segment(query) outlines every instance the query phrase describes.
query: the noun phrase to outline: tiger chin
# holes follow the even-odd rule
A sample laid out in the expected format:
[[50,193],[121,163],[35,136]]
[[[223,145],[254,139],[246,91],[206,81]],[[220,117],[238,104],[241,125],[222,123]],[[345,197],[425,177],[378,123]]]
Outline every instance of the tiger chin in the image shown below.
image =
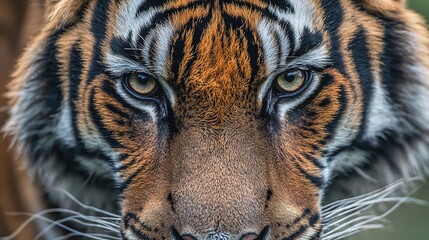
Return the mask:
[[68,230],[62,234],[84,239],[265,240],[339,239],[374,226],[369,223],[378,220],[358,214],[401,190],[403,185],[414,184],[429,171],[429,35],[422,18],[407,8],[405,1],[393,0],[133,0],[49,1],[42,30],[35,36],[19,61],[9,88],[10,119],[5,129],[14,137],[17,152],[25,158],[29,171],[41,184],[50,204],[69,210],[56,226]]

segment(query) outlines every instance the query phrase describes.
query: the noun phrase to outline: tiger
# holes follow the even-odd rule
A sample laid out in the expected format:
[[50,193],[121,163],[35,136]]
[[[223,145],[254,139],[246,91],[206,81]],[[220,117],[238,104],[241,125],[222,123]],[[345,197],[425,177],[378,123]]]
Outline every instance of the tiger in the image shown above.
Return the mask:
[[143,240],[148,239],[193,240],[321,240],[342,239],[371,227],[380,218],[359,214],[410,186],[419,183],[429,171],[429,34],[422,17],[407,8],[404,0],[61,0],[47,1],[47,12],[40,31],[35,35],[18,62],[8,90],[10,118],[4,130],[12,136],[17,155],[25,159],[29,174],[42,186],[46,201],[56,208],[46,210],[63,216],[39,233],[38,239],[57,226],[65,230],[58,238]]

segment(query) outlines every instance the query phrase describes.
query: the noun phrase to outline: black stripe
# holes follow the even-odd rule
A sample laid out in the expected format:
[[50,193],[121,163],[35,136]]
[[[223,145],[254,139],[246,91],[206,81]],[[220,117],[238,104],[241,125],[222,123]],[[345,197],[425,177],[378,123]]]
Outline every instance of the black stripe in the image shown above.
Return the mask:
[[317,232],[310,237],[309,240],[320,240],[321,236],[321,232],[319,229],[318,232]]
[[123,164],[122,166],[114,168],[114,172],[121,172],[126,169],[130,167],[136,163],[138,161],[136,160],[138,159],[134,158],[130,161],[128,163],[124,164],[123,163],[126,159],[130,157],[130,155],[126,154],[121,154],[117,160],[119,163]]
[[[132,160],[125,164],[123,164],[119,167],[115,168],[116,173],[117,172],[121,172],[125,170],[134,165],[137,161],[136,157],[135,159],[134,157]],[[125,160],[123,160],[119,162],[121,162],[121,163]]]
[[[384,36],[382,41],[384,44],[383,52],[381,58],[382,65],[381,66],[381,72],[383,85],[386,87],[388,95],[393,102],[398,103],[396,106],[400,106],[399,101],[400,97],[399,94],[402,90],[401,88],[401,84],[404,84],[404,80],[406,79],[404,67],[407,53],[404,53],[403,49],[409,47],[403,44],[409,42],[398,32],[405,31],[405,27],[403,24],[396,20],[380,16],[377,17],[383,19],[384,31]],[[400,109],[403,110],[407,109]]]
[[344,60],[340,46],[340,42],[339,31],[344,18],[344,14],[343,12],[342,5],[339,0],[322,0],[321,3],[325,13],[325,25],[330,34],[331,44],[331,59],[333,66],[339,70],[344,76],[349,77],[345,69]]
[[294,219],[295,220],[291,222],[293,223],[288,224],[284,227],[289,228],[291,228],[292,227],[301,221],[302,219],[311,214],[311,212],[312,212],[310,208],[306,208],[301,215],[301,216],[298,217]]
[[281,240],[292,240],[296,239],[302,234],[310,227],[306,225],[301,225],[299,229],[287,237],[286,237]]
[[[296,239],[301,235],[309,228],[311,227],[312,228],[314,227],[316,223],[318,223],[320,219],[320,215],[318,214],[311,214],[311,210],[307,208],[304,212],[302,216],[296,219],[295,220],[291,226],[295,225],[305,217],[309,215],[310,215],[309,221],[308,225],[301,225],[298,230],[293,233],[287,237],[286,237],[281,240],[291,240]],[[316,236],[320,235],[320,231],[314,235]],[[315,237],[313,236],[312,236],[313,238]]]
[[105,106],[108,110],[116,115],[119,115],[121,118],[126,119],[130,119],[131,116],[128,114],[124,112],[123,111],[112,104],[110,103],[106,103]]
[[[42,73],[30,79],[29,83],[37,84],[39,91],[32,107],[43,109],[38,114],[36,119],[33,118],[26,128],[32,130],[26,132],[29,144],[37,148],[30,148],[31,159],[36,162],[51,159],[61,160],[58,165],[58,170],[63,174],[88,180],[91,184],[105,186],[113,190],[115,185],[111,179],[102,177],[91,178],[92,172],[90,173],[76,161],[76,155],[90,159],[112,160],[101,152],[90,150],[84,148],[78,133],[78,129],[75,111],[76,107],[74,104],[82,70],[82,62],[81,53],[76,42],[73,44],[70,52],[69,59],[64,59],[69,61],[68,81],[70,86],[68,103],[72,112],[71,117],[74,137],[78,144],[77,148],[65,146],[62,141],[56,141],[46,149],[46,147],[40,147],[40,143],[45,144],[47,136],[44,131],[42,135],[39,131],[49,125],[54,129],[52,121],[53,116],[58,116],[64,97],[61,86],[62,81],[59,76],[60,72],[60,63],[58,60],[59,47],[57,43],[62,36],[73,28],[79,22],[74,22],[53,33],[50,37],[46,39],[46,46],[44,52],[38,57],[41,59],[39,72]],[[87,3],[79,11],[77,19],[81,19],[87,8]]]
[[106,128],[102,119],[95,104],[95,89],[91,89],[91,91],[88,97],[89,97],[89,108],[88,110],[93,121],[99,131],[101,135],[108,144],[113,148],[123,148],[125,147],[114,138],[115,133]]
[[145,38],[152,29],[158,24],[166,20],[170,16],[173,14],[177,14],[183,11],[203,6],[204,8],[205,4],[197,1],[184,6],[179,7],[166,10],[163,11],[159,13],[156,13],[152,18],[149,25],[140,29],[139,30],[139,34],[140,38],[138,41],[138,46],[141,46],[140,47],[144,45]]
[[[345,112],[345,110],[347,107],[347,96],[343,86],[342,86],[340,97],[340,102],[342,107],[340,111],[335,117],[334,121],[333,121],[327,125],[327,132],[329,133],[329,137],[326,139],[332,139],[335,134],[335,129],[340,121]],[[334,157],[347,148],[350,146],[346,146],[348,147],[340,148],[330,153],[325,152],[325,156],[327,159],[328,163],[330,163],[335,159]]]
[[136,223],[146,231],[153,232],[157,232],[160,230],[157,228],[153,228],[147,225],[141,221],[140,220],[136,214],[132,212],[128,212],[123,218],[124,226],[127,228],[131,226],[130,221],[134,221]]
[[[405,42],[401,40],[401,36],[397,33],[404,30],[403,24],[393,19],[388,18],[382,15],[373,14],[373,17],[380,19],[384,27],[384,38],[381,40],[384,44],[383,52],[380,60],[382,64],[381,65],[382,85],[386,88],[389,99],[394,102],[401,97],[397,95],[400,91],[400,85],[406,78],[402,67],[404,64],[403,44],[397,44]],[[385,150],[383,149],[389,149],[391,142],[395,142],[396,135],[389,131],[384,131],[383,136],[377,138],[376,144],[358,138],[349,145],[339,149],[330,155],[331,158],[348,149],[361,149],[374,154],[379,154]],[[372,95],[372,86],[368,86],[374,81],[371,75],[370,81],[361,76],[361,80],[367,80],[367,82],[361,84],[368,84],[362,91],[368,95]],[[368,49],[366,48],[363,56],[359,56],[359,50],[355,49],[354,58],[360,57],[361,58],[368,58]],[[365,73],[365,63],[362,62],[358,64],[363,66],[360,73],[364,76],[369,74],[370,70]],[[366,106],[370,104],[368,100],[365,101]],[[360,133],[361,136],[364,129],[362,126]],[[400,104],[393,104],[397,107],[400,107]],[[371,98],[371,96],[366,96],[365,98]],[[364,116],[368,116],[366,112]],[[363,121],[367,122],[364,118]],[[392,164],[393,167],[396,164]],[[365,48],[361,46],[360,48]]]
[[334,120],[327,124],[326,129],[328,133],[328,135],[326,138],[327,141],[331,140],[333,137],[336,131],[336,129],[346,110],[348,105],[348,101],[347,94],[345,90],[344,86],[341,86],[339,97],[340,110],[339,111],[335,116]]
[[[67,159],[67,163],[70,167],[75,166],[79,163],[75,160],[76,155],[91,159],[95,159],[106,160],[110,165],[112,159],[103,153],[97,150],[89,150],[85,147],[79,132],[79,124],[77,118],[77,111],[76,109],[80,107],[77,103],[79,89],[79,85],[81,81],[81,75],[83,71],[83,65],[82,52],[79,46],[79,43],[75,43],[72,47],[70,52],[69,63],[69,71],[68,75],[69,81],[69,96],[68,103],[70,108],[71,120],[73,131],[74,138],[77,144],[75,148],[61,147],[63,154],[66,155],[61,158],[64,163]],[[89,173],[85,173],[86,177]]]
[[267,18],[279,24],[284,30],[289,40],[289,45],[291,50],[295,49],[295,44],[296,46],[295,39],[295,33],[290,23],[285,21],[286,20],[281,19],[277,16],[267,9],[261,8],[250,3],[246,2],[241,2],[237,3],[237,2],[233,0],[229,0],[227,1],[223,1],[230,4],[237,5],[241,7],[245,7],[249,9],[250,10],[255,10],[261,12],[264,18]]
[[299,47],[295,52],[293,48],[292,49],[292,53],[289,55],[294,56],[301,56],[320,46],[323,42],[323,37],[321,33],[319,32],[311,32],[306,26],[300,39],[299,40]]
[[119,192],[122,193],[126,190],[137,175],[142,171],[148,167],[148,166],[144,164],[138,168],[134,173],[127,177],[127,179],[121,183],[119,188]]
[[194,53],[186,64],[184,74],[180,80],[180,83],[181,87],[185,87],[185,81],[189,76],[192,65],[195,59],[197,59],[199,55],[199,51],[196,51],[201,40],[201,38],[209,23],[212,16],[212,8],[210,8],[209,14],[196,23],[191,22],[191,18],[188,23],[193,27],[193,33],[191,47],[192,45],[192,52]]
[[[324,168],[325,170],[325,166],[321,164],[320,159],[315,157],[311,156],[311,154],[310,154],[304,153],[304,157],[313,164],[313,165],[321,170],[321,172]],[[312,154],[315,154],[319,149],[320,151],[320,146],[318,145],[313,145],[312,143],[312,148],[313,152]]]
[[259,41],[256,38],[255,40],[251,30],[252,29],[244,29],[244,33],[245,37],[248,41],[247,48],[247,52],[250,59],[251,71],[251,78],[249,81],[249,88],[253,86],[257,87],[255,86],[258,84],[253,84],[255,80],[256,76],[258,76],[258,72],[260,71],[260,65],[263,65],[260,63],[264,61],[259,56],[259,54],[262,50],[256,43],[255,41]]
[[[184,50],[185,46],[184,37],[180,36],[172,42],[172,43],[170,51],[171,61],[171,70],[173,81],[177,81],[180,67],[181,60],[183,59],[184,55]],[[182,95],[178,97],[185,97]]]
[[[295,34],[294,29],[293,29],[291,24],[288,22],[283,21],[282,20],[281,25],[284,30],[286,34],[288,39],[289,39],[289,47],[290,51],[293,51],[295,48],[296,44],[295,39],[296,41]],[[293,56],[295,57],[299,56],[297,55]]]
[[172,193],[169,193],[167,197],[167,201],[169,202],[171,210],[172,210],[172,212],[176,214],[175,203],[174,197],[173,197]]
[[112,38],[111,42],[110,43],[110,48],[112,53],[117,55],[121,55],[129,58],[137,62],[139,61],[139,57],[137,56],[140,56],[141,50],[138,50],[131,45],[132,40],[131,39],[131,34],[130,34],[127,40],[117,37]]
[[322,177],[316,176],[309,173],[302,168],[299,164],[295,163],[295,165],[300,172],[316,187],[320,189],[324,184],[324,181]]
[[361,89],[363,94],[363,107],[362,118],[360,128],[356,138],[359,141],[362,137],[365,131],[367,123],[368,114],[368,110],[372,99],[373,89],[374,80],[372,72],[371,60],[369,54],[369,50],[367,46],[368,43],[364,29],[360,29],[351,43],[350,42],[349,48],[351,49],[354,62],[359,76]]
[[[347,103],[348,99],[347,98],[347,94],[343,86],[342,85],[339,98],[341,107],[339,112],[336,114],[335,119],[328,124],[326,128],[327,130],[328,136],[326,139],[327,141],[331,140],[334,136],[336,132],[336,128],[338,125],[343,116],[348,105]],[[328,163],[330,163],[335,159],[333,158],[343,150],[339,149],[329,154],[326,154],[327,152],[324,154],[327,159]]]
[[[85,156],[89,158],[93,158],[97,156],[101,159],[108,160],[112,159],[103,153],[92,151],[86,149],[80,135],[77,117],[77,110],[80,106],[77,102],[79,89],[79,85],[81,82],[81,75],[83,71],[83,65],[82,52],[79,46],[79,43],[74,43],[70,52],[69,64],[69,96],[68,103],[70,108],[73,132],[77,144],[76,148],[79,149],[79,156]],[[72,157],[69,158],[72,159]]]
[[282,10],[290,13],[294,13],[295,11],[292,5],[286,0],[261,0],[264,2],[277,7]]
[[224,13],[223,18],[227,29],[240,29],[243,31],[245,40],[248,40],[247,49],[247,53],[250,59],[251,71],[251,79],[249,79],[249,87],[252,87],[256,76],[257,76],[260,69],[260,61],[264,61],[259,57],[261,50],[256,43],[257,39],[255,39],[254,33],[251,28],[246,27],[245,23],[245,19],[241,17],[233,16]]
[[59,68],[60,64],[57,59],[58,49],[57,42],[60,38],[67,30],[65,29],[53,33],[51,37],[47,40],[45,52],[39,57],[43,59],[43,65],[39,68],[43,69],[42,74],[37,78],[30,80],[33,81],[37,81],[44,80],[40,83],[44,85],[42,96],[43,98],[41,103],[45,108],[46,114],[49,118],[58,112],[60,108],[63,97],[61,86],[61,82],[59,74],[60,69]]
[[79,43],[75,43],[72,47],[70,54],[69,77],[69,96],[68,103],[70,108],[71,114],[72,124],[74,137],[77,143],[77,148],[83,148],[83,144],[81,139],[79,130],[78,126],[77,113],[77,108],[79,107],[77,103],[79,90],[79,85],[81,81],[81,76],[83,69],[83,60],[81,55],[82,53],[79,47]]
[[88,74],[88,80],[87,78],[88,83],[94,80],[94,78],[100,74],[106,72],[103,63],[102,42],[106,36],[108,19],[109,10],[111,2],[110,0],[100,0],[95,3],[95,8],[92,14],[91,25],[90,31],[92,32],[94,38],[94,42],[93,46],[91,63],[90,68]]
[[316,213],[317,214],[312,214],[309,220],[309,226],[313,227],[317,224],[315,223],[318,223],[320,219],[320,215]]
[[[184,6],[167,10],[162,12],[155,15],[152,20],[150,25],[139,30],[139,36],[142,36],[137,42],[138,47],[143,49],[148,33],[159,23],[163,21],[173,14],[177,14],[178,12],[186,10],[190,8],[195,8],[199,6],[205,6],[200,2],[196,1]],[[173,80],[178,80],[177,75],[179,71],[180,65],[180,60],[183,59],[184,40],[184,36],[181,35],[172,45],[171,53],[172,59],[172,66]],[[195,29],[194,33],[192,46],[195,48],[200,38],[210,19],[210,17],[212,12],[210,8],[209,14],[201,19],[196,23],[195,23],[193,18],[189,19],[187,23],[185,23],[183,29]],[[185,73],[188,72],[194,58],[196,57],[194,56],[188,63]]]
[[[112,83],[108,81],[104,81],[102,85],[100,90],[110,95],[110,97],[118,99],[118,103],[119,101],[122,106],[121,107],[131,111],[133,111],[133,113],[129,115],[112,106],[109,106],[108,104],[104,105],[109,108],[119,114],[124,118],[124,121],[129,122],[134,120],[146,122],[150,120],[151,118],[148,113],[142,111],[125,102],[117,93]],[[132,130],[125,132],[118,132],[114,133],[106,128],[99,113],[97,109],[94,105],[95,100],[94,97],[95,91],[93,88],[90,95],[90,104],[89,111],[95,124],[103,137],[111,146],[113,148],[120,148],[125,147],[114,138],[115,133],[117,136],[126,135],[130,135],[134,134]]]
[[[60,110],[63,97],[61,86],[61,81],[59,77],[59,63],[57,59],[58,49],[57,42],[63,34],[67,31],[70,26],[68,26],[55,32],[46,40],[46,46],[44,52],[38,57],[42,60],[38,66],[40,74],[32,77],[28,80],[28,86],[33,86],[37,87],[36,92],[25,93],[35,95],[33,99],[26,99],[26,101],[31,101],[31,105],[27,106],[30,108],[33,107],[39,109],[34,117],[35,118],[28,119],[23,125],[25,132],[25,142],[30,146],[29,151],[30,151],[29,156],[33,156],[30,159],[35,162],[46,160],[45,159],[46,154],[50,154],[52,153],[47,153],[45,148],[41,148],[40,146],[46,138],[46,134],[41,134],[39,129],[46,129],[46,125],[53,125],[52,120],[52,116],[56,116]],[[35,109],[24,109],[29,113]]]
[[146,11],[152,8],[160,7],[166,3],[168,1],[166,0],[145,0],[139,7],[136,13],[136,17],[137,17],[142,14]]
[[321,107],[328,107],[332,102],[333,101],[329,98],[327,97],[325,98],[320,102],[318,106]]

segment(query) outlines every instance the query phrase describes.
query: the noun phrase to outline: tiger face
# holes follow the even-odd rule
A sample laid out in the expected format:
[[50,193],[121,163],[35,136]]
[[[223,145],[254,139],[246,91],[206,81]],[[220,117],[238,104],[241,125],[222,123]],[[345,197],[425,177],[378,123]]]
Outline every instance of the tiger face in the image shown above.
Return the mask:
[[30,168],[47,190],[51,201],[67,208],[80,209],[54,189],[65,189],[85,204],[120,213],[121,219],[117,226],[121,239],[242,239],[340,239],[328,234],[329,223],[323,222],[323,201],[328,198],[361,193],[403,177],[423,174],[428,162],[427,136],[429,115],[418,111],[429,106],[428,36],[421,19],[404,7],[401,1],[301,0],[270,1],[266,0],[157,0],[95,1],[59,1],[51,4],[44,28],[34,40],[19,63],[11,89],[11,119],[8,126],[30,164]]

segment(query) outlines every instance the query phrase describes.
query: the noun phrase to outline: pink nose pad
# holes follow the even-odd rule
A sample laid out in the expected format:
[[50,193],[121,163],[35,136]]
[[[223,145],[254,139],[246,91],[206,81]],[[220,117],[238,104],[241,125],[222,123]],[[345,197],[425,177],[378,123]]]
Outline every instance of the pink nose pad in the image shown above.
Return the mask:
[[190,236],[184,235],[186,236],[182,236],[182,240],[195,240],[195,238]]
[[247,234],[246,234],[241,237],[240,240],[254,240],[258,238],[258,235],[251,233]]

